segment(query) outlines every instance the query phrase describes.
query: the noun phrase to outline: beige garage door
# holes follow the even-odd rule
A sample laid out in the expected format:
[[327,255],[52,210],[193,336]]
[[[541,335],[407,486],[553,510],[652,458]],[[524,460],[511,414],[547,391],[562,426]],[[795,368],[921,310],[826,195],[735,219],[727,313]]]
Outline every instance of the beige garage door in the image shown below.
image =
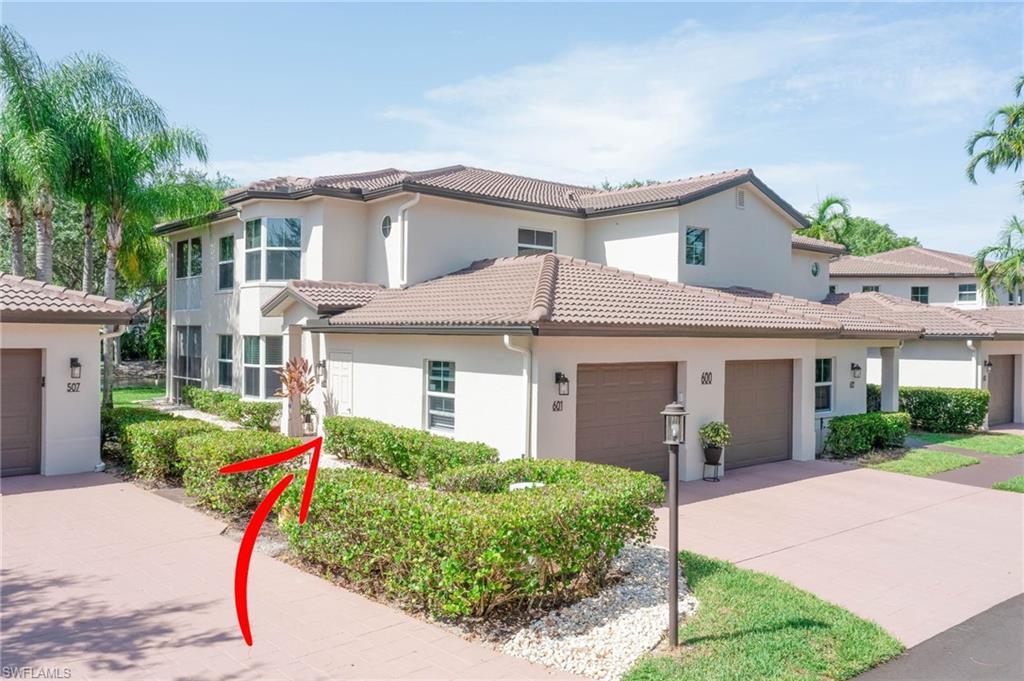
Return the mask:
[[622,363],[613,364],[579,365],[577,375],[576,459],[619,466],[649,472],[667,479],[667,450],[663,443],[663,418],[659,413],[676,397],[676,363]]
[[725,363],[725,420],[733,434],[732,444],[726,448],[725,465],[729,469],[791,458],[792,410],[792,360],[759,360],[755,361],[731,361]]
[[0,355],[0,453],[0,475],[6,476],[40,473],[41,379],[42,375],[41,350],[1,350]]
[[988,386],[990,394],[989,421],[990,426],[1013,422],[1015,355],[990,355],[988,359],[993,364],[988,376]]

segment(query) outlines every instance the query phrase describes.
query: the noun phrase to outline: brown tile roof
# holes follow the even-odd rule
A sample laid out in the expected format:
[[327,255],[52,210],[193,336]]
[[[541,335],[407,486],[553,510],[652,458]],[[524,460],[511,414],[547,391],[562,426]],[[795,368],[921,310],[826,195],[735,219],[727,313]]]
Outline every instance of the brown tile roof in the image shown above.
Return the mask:
[[929,305],[877,292],[831,294],[824,302],[855,313],[904,323],[922,328],[924,338],[990,338],[1012,336],[1024,336],[1024,307],[993,308],[978,310],[963,310],[947,306]]
[[365,305],[383,288],[379,285],[368,283],[303,280],[289,280],[282,289],[263,304],[262,312],[266,315],[288,298],[293,298],[305,304],[319,314],[335,313]]
[[77,323],[118,323],[129,322],[135,310],[130,304],[101,296],[89,294],[15,275],[0,272],[0,322]]
[[753,296],[660,280],[561,255],[547,254],[477,261],[465,269],[403,289],[384,289],[369,304],[331,317],[328,327],[334,330],[456,331],[461,330],[495,331],[515,327],[545,334],[674,335],[841,337],[851,335],[862,336],[867,330],[880,337],[911,337],[919,334],[914,328],[859,319],[855,313],[833,313],[830,320],[818,309],[795,309]]
[[975,277],[974,258],[970,256],[911,246],[868,256],[846,256],[838,259],[830,265],[830,275],[841,277],[868,276]]
[[797,249],[840,255],[846,253],[846,247],[842,244],[813,238],[794,233],[791,238],[792,248]]
[[[806,226],[806,218],[772,191],[749,168],[703,175],[636,188],[610,191],[459,165],[415,172],[390,168],[360,173],[312,177],[282,176],[259,181],[225,192],[224,201],[230,204],[253,198],[275,198],[296,199],[315,194],[338,195],[354,199],[368,200],[399,192],[417,192],[500,205],[507,205],[579,217],[643,210],[682,204],[748,182],[759,189],[799,224]],[[191,226],[194,222],[177,221],[156,226],[156,233],[166,233]]]

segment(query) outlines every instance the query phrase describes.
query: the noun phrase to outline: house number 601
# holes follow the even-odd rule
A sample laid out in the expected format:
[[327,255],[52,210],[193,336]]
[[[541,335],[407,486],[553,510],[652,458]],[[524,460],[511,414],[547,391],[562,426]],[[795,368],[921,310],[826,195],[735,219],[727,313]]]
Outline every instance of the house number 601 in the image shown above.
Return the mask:
[[554,400],[552,403],[552,412],[563,412],[563,400]]
[[712,385],[712,372],[703,372],[701,375],[701,385]]

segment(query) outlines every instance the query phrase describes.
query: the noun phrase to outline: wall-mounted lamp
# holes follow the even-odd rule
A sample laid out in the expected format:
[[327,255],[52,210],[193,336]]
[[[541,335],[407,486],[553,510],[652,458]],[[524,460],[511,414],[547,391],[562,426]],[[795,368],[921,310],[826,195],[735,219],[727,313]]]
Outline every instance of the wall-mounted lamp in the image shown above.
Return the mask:
[[77,357],[72,357],[70,360],[70,375],[72,379],[81,379],[81,374],[82,366]]
[[322,359],[317,362],[315,372],[317,381],[321,383],[321,385],[326,385],[327,372],[326,361],[325,359]]
[[986,376],[990,373],[993,367],[993,363],[988,359],[983,362],[983,366]]
[[860,378],[862,374],[862,367],[858,364],[853,362],[850,367],[852,377],[856,379]]
[[569,395],[570,387],[570,382],[568,376],[562,372],[555,372],[555,382],[557,386],[558,395],[564,396]]

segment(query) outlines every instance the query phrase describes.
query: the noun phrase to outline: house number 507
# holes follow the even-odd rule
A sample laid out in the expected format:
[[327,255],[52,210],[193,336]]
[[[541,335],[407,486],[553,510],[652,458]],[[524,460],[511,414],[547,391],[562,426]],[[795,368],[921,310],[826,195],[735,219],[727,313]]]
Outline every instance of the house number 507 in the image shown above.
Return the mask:
[[66,389],[68,393],[78,393],[80,390],[80,382],[68,382]]

